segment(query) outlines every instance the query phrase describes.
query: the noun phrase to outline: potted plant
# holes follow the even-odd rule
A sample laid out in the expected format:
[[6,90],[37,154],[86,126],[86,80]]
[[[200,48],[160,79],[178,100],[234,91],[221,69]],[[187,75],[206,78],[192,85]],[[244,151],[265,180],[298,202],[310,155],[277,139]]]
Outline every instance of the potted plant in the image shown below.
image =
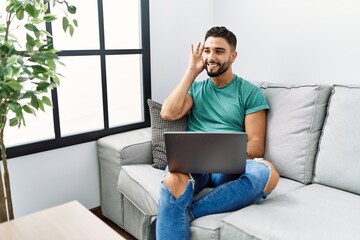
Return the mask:
[[[59,62],[57,52],[52,45],[52,39],[50,33],[45,30],[45,24],[56,20],[57,16],[51,13],[50,8],[62,8],[64,13],[62,19],[63,29],[73,35],[74,29],[77,25],[76,19],[71,19],[71,15],[76,13],[76,7],[70,4],[65,0],[7,0],[0,5],[5,5],[5,9],[0,9],[0,124],[0,148],[4,174],[0,171],[0,222],[10,220],[14,218],[11,194],[9,175],[7,164],[6,146],[4,140],[4,134],[5,126],[18,126],[25,125],[25,114],[35,114],[39,110],[45,111],[45,105],[51,106],[52,102],[46,94],[50,90],[58,86],[60,82],[59,77],[61,76],[56,70],[56,66]],[[22,39],[11,33],[15,29],[20,29],[24,30],[25,34]],[[20,46],[19,39],[25,41],[25,46]]]

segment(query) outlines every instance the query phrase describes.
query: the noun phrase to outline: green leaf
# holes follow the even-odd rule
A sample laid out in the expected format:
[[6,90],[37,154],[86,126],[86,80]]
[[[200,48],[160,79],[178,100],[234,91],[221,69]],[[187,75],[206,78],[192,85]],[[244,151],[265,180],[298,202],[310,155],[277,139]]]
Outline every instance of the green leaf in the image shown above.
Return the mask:
[[20,67],[18,67],[14,65],[13,64],[13,68],[12,66],[14,76],[17,76],[20,71]]
[[38,18],[34,18],[30,21],[34,24],[39,24],[44,22],[44,20]]
[[41,32],[43,31],[35,31],[34,33],[36,38],[39,39],[40,39],[41,35]]
[[70,7],[69,5],[67,9],[69,13],[74,14],[76,13],[76,7],[72,5],[70,5]]
[[31,96],[31,100],[30,104],[36,109],[40,108],[39,107],[38,100],[36,96],[34,95]]
[[52,76],[52,79],[54,83],[58,86],[60,85],[60,78],[59,80],[58,76],[54,76],[56,75]]
[[27,6],[26,4],[25,11],[32,17],[36,17],[36,12],[37,12],[34,6],[30,4],[28,4]]
[[9,4],[6,8],[6,12],[12,13],[13,11],[14,13],[14,4]]
[[50,59],[48,59],[47,62],[48,65],[51,70],[55,70],[56,68],[56,64],[54,60]]
[[36,90],[39,91],[44,91],[48,89],[51,85],[50,83],[46,82],[39,82],[41,83],[37,83],[37,87]]
[[20,124],[19,123],[19,122],[17,118],[16,117],[9,120],[10,127],[11,126],[12,127]]
[[69,25],[69,28],[70,36],[73,36],[74,32],[74,27],[71,25]]
[[11,80],[13,76],[13,74],[12,67],[8,66],[6,67],[5,68],[3,73],[4,75],[4,79],[9,80]]
[[40,109],[44,112],[45,112],[44,103],[43,104],[42,100],[38,99],[38,104]]
[[13,91],[7,84],[0,82],[0,89],[1,89],[0,93],[0,97],[3,98],[8,98],[9,96]]
[[36,111],[35,113],[34,109],[27,105],[25,105],[22,107],[24,111],[30,114],[32,114],[36,116]]
[[54,21],[56,18],[57,17],[53,14],[45,14],[43,18],[45,20],[43,21],[49,22]]
[[73,23],[77,28],[78,26],[78,21],[75,19],[73,19]]
[[25,82],[29,79],[24,77],[19,77],[17,80],[17,82],[21,83],[24,82]]
[[29,46],[33,46],[32,47],[36,45],[35,40],[28,34],[26,34],[26,40],[28,45],[29,43]]
[[23,93],[23,97],[22,95],[21,99],[32,98],[30,97],[34,96],[34,92],[32,91],[26,91],[24,95]]
[[27,52],[32,53],[34,52],[34,46],[28,43],[26,43],[26,48]]
[[8,57],[7,61],[7,65],[8,65],[12,66],[18,62],[18,58],[17,55],[13,55],[9,57]]
[[33,74],[46,73],[47,71],[47,69],[40,65],[35,65],[31,66],[33,70]]
[[19,104],[13,103],[8,103],[8,105],[9,109],[13,111],[13,112],[17,114],[19,112],[20,106]]
[[17,57],[17,62],[21,65],[25,64],[24,63],[23,57],[22,56],[18,56],[20,57]]
[[20,91],[22,87],[22,85],[18,82],[14,80],[11,81],[6,84],[15,91]]
[[64,32],[66,32],[66,31],[69,26],[69,22],[67,18],[65,17],[63,17],[62,22],[62,24]]
[[25,24],[25,28],[30,31],[37,32],[39,32],[39,29],[33,24],[27,23],[29,24]]
[[17,19],[22,20],[24,17],[24,10],[20,8],[19,10],[18,8],[18,12],[17,10],[16,15]]
[[42,99],[43,103],[49,106],[52,106],[52,102],[51,101],[47,96],[43,96]]

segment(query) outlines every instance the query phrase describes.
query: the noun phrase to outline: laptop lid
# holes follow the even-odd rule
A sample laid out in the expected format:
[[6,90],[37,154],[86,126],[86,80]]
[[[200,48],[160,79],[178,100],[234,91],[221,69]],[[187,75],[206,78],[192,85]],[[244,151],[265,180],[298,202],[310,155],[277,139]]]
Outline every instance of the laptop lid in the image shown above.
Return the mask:
[[247,144],[247,134],[242,132],[164,132],[166,152],[169,170],[170,172],[193,173],[218,173],[241,174],[245,173],[245,167],[247,156],[246,152]]

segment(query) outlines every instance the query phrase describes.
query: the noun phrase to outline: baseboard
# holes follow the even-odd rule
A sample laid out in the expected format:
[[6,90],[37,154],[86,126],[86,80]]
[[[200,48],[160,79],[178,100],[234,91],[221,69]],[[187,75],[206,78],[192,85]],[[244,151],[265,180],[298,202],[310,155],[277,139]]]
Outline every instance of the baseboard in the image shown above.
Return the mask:
[[112,228],[123,237],[126,239],[131,240],[135,240],[135,238],[128,233],[123,229],[109,219],[102,215],[101,206],[97,206],[99,207],[96,207],[88,210],[91,212],[96,216],[103,221]]
[[99,207],[96,207],[88,210],[91,212],[99,218],[102,218],[100,219],[104,218],[102,214],[101,207],[102,206],[97,206]]

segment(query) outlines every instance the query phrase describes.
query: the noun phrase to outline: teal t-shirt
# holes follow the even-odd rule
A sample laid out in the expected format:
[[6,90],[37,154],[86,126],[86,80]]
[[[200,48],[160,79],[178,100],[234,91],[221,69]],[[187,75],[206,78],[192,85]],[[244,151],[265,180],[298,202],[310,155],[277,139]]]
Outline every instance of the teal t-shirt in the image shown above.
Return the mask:
[[265,95],[260,88],[236,75],[234,75],[234,78],[228,85],[221,87],[216,86],[209,78],[203,81],[195,81],[190,88],[189,93],[192,96],[194,104],[189,114],[188,125],[188,131],[213,132],[244,132],[245,128],[244,124],[245,119],[245,115],[269,108]]

